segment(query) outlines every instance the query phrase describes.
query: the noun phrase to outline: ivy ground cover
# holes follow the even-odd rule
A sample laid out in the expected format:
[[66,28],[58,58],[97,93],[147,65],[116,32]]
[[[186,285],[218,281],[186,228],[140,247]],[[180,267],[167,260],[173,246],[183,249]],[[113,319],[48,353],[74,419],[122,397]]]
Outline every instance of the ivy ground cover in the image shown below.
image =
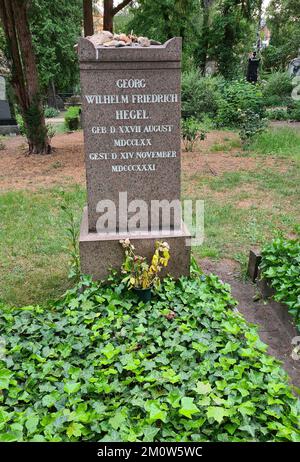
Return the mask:
[[279,302],[286,304],[289,312],[292,316],[300,333],[300,239],[285,239],[282,237],[278,237],[265,246],[262,251],[262,260],[260,265],[262,277],[266,278],[275,291],[274,299]]
[[177,282],[166,279],[160,291],[151,303],[138,302],[134,295],[118,283],[102,286],[85,279],[76,287],[68,292],[61,301],[47,308],[32,306],[14,309],[2,307],[0,317],[1,335],[6,344],[0,363],[0,441],[300,441],[299,422],[300,411],[299,402],[292,394],[285,374],[279,363],[265,353],[266,347],[259,339],[255,326],[249,324],[234,310],[235,304],[227,286],[212,275],[204,277],[183,278]]

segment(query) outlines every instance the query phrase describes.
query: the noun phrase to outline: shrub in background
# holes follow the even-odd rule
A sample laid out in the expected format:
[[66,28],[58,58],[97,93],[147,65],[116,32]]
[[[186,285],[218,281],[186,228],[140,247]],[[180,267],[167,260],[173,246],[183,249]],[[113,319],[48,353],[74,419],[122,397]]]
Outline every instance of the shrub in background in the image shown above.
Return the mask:
[[46,106],[44,110],[44,114],[46,118],[53,118],[59,115],[60,111],[58,109],[51,107]]
[[226,83],[223,88],[223,93],[218,112],[216,122],[219,127],[237,128],[241,128],[241,114],[247,111],[251,111],[252,114],[257,114],[259,118],[264,118],[266,114],[263,96],[260,85],[254,85],[244,80],[239,80]]
[[198,70],[190,70],[192,71],[182,73],[182,118],[185,119],[192,117],[196,118],[198,120],[202,121],[205,116],[215,117],[217,113],[221,98],[221,94],[219,89],[222,83],[222,78],[218,77],[202,77]]
[[284,120],[288,120],[289,118],[289,116],[286,109],[275,109],[271,110],[268,110],[267,113],[267,118],[270,120],[277,120],[279,121]]
[[65,116],[65,124],[67,129],[71,131],[78,130],[80,126],[80,118],[81,108],[78,106],[70,106],[67,111],[67,112]]
[[268,71],[275,71],[280,69],[284,69],[286,67],[287,51],[284,47],[275,46],[271,44],[269,46],[265,48],[261,51],[263,68]]
[[22,114],[16,113],[16,119],[19,129],[20,133],[22,136],[26,136],[25,126],[23,118],[21,115]]
[[296,101],[292,100],[288,103],[287,110],[288,118],[293,121],[300,121],[300,101]]
[[194,146],[197,140],[204,140],[206,137],[206,133],[197,119],[192,117],[186,119],[182,119],[181,126],[182,135],[185,151],[193,151]]
[[265,81],[262,87],[263,94],[264,100],[266,106],[277,106],[283,105],[287,103],[291,95],[293,89],[292,80],[287,72],[275,72],[268,77],[267,81]]
[[260,117],[260,115],[256,113],[251,110],[240,111],[240,129],[239,133],[242,143],[242,144],[245,149],[249,144],[257,135],[265,130],[267,124],[265,118]]

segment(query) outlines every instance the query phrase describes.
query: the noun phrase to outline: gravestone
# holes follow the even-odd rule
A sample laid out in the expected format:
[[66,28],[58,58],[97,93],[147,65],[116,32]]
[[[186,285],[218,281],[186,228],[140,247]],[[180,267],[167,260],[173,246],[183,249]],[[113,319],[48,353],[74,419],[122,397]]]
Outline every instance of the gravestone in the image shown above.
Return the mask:
[[290,76],[292,77],[296,77],[300,76],[300,47],[298,51],[298,56],[292,60],[289,64],[288,71]]
[[6,100],[6,86],[5,77],[0,75],[0,99],[1,101]]
[[[88,205],[84,210],[80,236],[80,254],[82,271],[98,279],[106,278],[110,267],[120,268],[123,258],[123,251],[118,240],[129,238],[135,246],[137,253],[151,258],[156,240],[166,240],[171,246],[171,258],[167,271],[175,277],[189,273],[190,255],[190,235],[182,220],[178,204],[180,200],[181,143],[180,125],[181,105],[181,38],[174,38],[162,45],[111,48],[95,45],[92,37],[80,39],[78,47],[80,70]],[[113,207],[115,220],[104,220],[110,207]],[[162,201],[170,213],[168,219],[160,209]],[[134,207],[142,202],[143,211]],[[138,209],[140,220],[136,219]]]
[[6,82],[5,77],[0,75],[0,135],[18,134],[19,130],[15,119],[13,117],[12,119],[9,103],[6,96]]

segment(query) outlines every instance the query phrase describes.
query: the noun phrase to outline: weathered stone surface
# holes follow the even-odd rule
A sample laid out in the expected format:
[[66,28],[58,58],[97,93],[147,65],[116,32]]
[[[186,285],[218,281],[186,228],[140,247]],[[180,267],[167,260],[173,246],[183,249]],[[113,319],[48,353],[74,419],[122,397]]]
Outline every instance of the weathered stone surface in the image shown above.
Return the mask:
[[257,279],[258,273],[258,268],[261,261],[261,255],[259,250],[255,249],[251,249],[249,253],[248,268],[248,273],[250,277],[253,282]]
[[10,135],[19,134],[19,129],[17,125],[16,120],[12,118],[9,103],[6,98],[6,84],[5,77],[0,75],[0,135]]
[[0,101],[6,100],[6,84],[5,77],[1,75],[0,76]]
[[[156,46],[143,49],[98,47],[89,63],[85,62],[86,56],[92,56],[90,45],[95,50],[94,45],[86,39],[81,39],[80,46],[82,102],[87,179],[89,221],[89,229],[94,232],[99,214],[96,209],[99,201],[105,199],[118,203],[120,190],[128,193],[128,202],[138,199],[144,200],[148,205],[153,200],[166,200],[171,201],[180,199],[180,160],[181,152],[180,117],[181,112],[180,91],[180,51],[181,39],[172,39],[162,46]],[[181,220],[171,224],[180,227]]]
[[189,275],[190,267],[190,245],[191,235],[183,223],[182,229],[167,233],[163,231],[153,232],[142,232],[134,234],[126,233],[114,233],[102,234],[89,232],[88,227],[88,218],[87,209],[85,207],[81,226],[79,246],[80,252],[81,269],[83,273],[92,275],[94,279],[99,280],[105,279],[109,274],[111,268],[119,270],[121,266],[124,256],[124,251],[118,240],[129,238],[135,247],[137,254],[145,256],[150,260],[154,252],[154,245],[157,240],[167,241],[170,246],[170,251],[171,257],[167,268],[162,271],[161,276],[168,274],[172,275],[175,279],[183,275]]
[[[129,46],[105,46],[109,41],[100,46],[96,44],[98,40],[86,38],[79,41],[78,51],[80,60],[82,103],[87,181],[88,207],[85,211],[80,234],[80,250],[82,271],[91,274],[97,279],[106,278],[110,267],[120,268],[123,258],[123,251],[118,240],[128,238],[133,241],[138,253],[150,258],[153,253],[155,240],[162,239],[168,241],[171,247],[171,260],[167,271],[175,277],[189,274],[190,256],[190,235],[181,220],[181,215],[171,214],[168,220],[163,220],[159,212],[153,213],[152,201],[167,201],[172,208],[180,202],[180,172],[181,140],[180,127],[181,105],[180,90],[181,38],[171,39],[163,45],[142,44],[137,42]],[[143,201],[147,209],[147,218],[155,216],[157,225],[153,227],[153,222],[139,224],[139,229],[132,232],[130,221],[131,216],[126,209],[136,200]],[[100,223],[104,210],[98,207],[105,200],[116,207],[117,228],[104,226],[103,219]],[[120,199],[121,194],[126,195],[126,203]]]

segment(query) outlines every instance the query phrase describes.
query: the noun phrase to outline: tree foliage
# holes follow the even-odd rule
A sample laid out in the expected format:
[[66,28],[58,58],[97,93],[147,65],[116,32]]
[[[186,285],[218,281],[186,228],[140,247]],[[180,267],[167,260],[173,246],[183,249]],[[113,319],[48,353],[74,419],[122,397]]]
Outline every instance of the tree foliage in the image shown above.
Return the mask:
[[[158,3],[148,0],[141,0],[132,8],[133,18],[128,25],[128,29],[142,35],[147,35],[158,40],[164,41],[174,36],[179,36],[183,37],[184,52],[193,56],[193,60],[204,73],[206,62],[209,58],[218,61],[220,71],[226,78],[236,74],[236,67],[240,62],[240,56],[246,51],[250,51],[256,40],[256,26],[260,0],[164,0]],[[249,42],[249,37],[253,40]]]
[[141,0],[133,5],[130,11],[133,17],[127,25],[127,33],[132,31],[138,35],[148,36],[159,41],[164,42],[173,37],[178,36],[182,37],[183,41],[184,61],[186,56],[192,57],[197,46],[199,35],[199,30],[201,18],[201,6],[199,0],[162,0],[159,2],[154,2],[151,0]]
[[43,90],[47,89],[50,82],[54,81],[55,86],[61,90],[68,90],[79,81],[79,76],[76,51],[73,46],[77,43],[78,38],[81,34],[82,16],[82,0],[75,0],[71,2],[67,0],[32,0],[29,12],[29,17],[32,36],[38,66],[40,83]]
[[267,10],[267,24],[271,31],[271,35],[270,46],[266,48],[263,54],[264,60],[264,67],[268,70],[284,70],[292,58],[296,57],[298,50],[300,47],[300,29],[299,25],[300,19],[300,6],[298,0],[272,0]]
[[214,12],[209,30],[210,39],[209,40],[209,53],[218,63],[219,70],[224,77],[229,78],[236,76],[236,72],[237,66],[242,64],[242,55],[253,50],[256,36],[255,27],[258,8],[259,0],[220,0],[214,3]]

